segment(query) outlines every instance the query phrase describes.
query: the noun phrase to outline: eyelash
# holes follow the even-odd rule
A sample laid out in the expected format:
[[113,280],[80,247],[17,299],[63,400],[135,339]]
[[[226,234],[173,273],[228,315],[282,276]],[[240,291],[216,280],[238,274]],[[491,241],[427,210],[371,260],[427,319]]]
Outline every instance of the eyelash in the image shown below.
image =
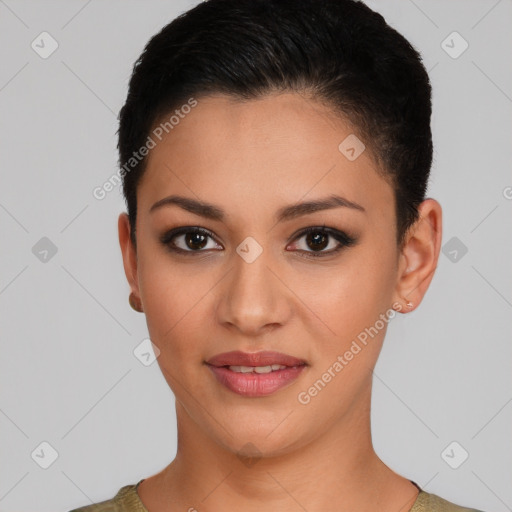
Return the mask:
[[311,233],[318,233],[332,237],[340,244],[334,249],[327,251],[305,251],[299,250],[297,251],[300,256],[306,258],[320,258],[330,256],[339,252],[344,248],[352,246],[356,244],[357,240],[353,237],[344,232],[332,228],[328,228],[324,226],[314,226],[303,229],[293,238],[293,241],[298,240]]
[[[311,233],[319,233],[330,236],[339,243],[338,247],[329,251],[318,251],[320,252],[298,250],[299,255],[305,258],[319,258],[329,256],[339,252],[344,248],[353,246],[357,243],[357,239],[339,230],[328,228],[324,226],[314,226],[303,229],[293,238],[293,241],[298,240]],[[174,229],[164,234],[161,238],[161,243],[167,247],[171,252],[193,256],[198,253],[207,252],[204,250],[184,250],[172,244],[172,240],[179,235],[197,233],[207,236],[215,240],[215,238],[212,233],[204,228],[190,226],[188,227],[182,227]]]

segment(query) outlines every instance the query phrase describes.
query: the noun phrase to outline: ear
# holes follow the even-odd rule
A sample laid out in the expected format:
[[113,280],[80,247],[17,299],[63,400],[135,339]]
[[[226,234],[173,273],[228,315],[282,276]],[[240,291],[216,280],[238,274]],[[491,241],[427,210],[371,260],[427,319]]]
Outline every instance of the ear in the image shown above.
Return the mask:
[[[406,241],[399,257],[399,269],[395,300],[402,305],[402,309],[406,312],[411,311],[417,307],[421,302],[430,284],[436,269],[441,246],[442,234],[442,208],[436,200],[428,198],[419,205],[419,219],[410,229]],[[413,307],[404,307],[408,301],[412,303]]]
[[118,222],[119,241],[122,255],[125,274],[131,289],[135,296],[140,299],[137,269],[137,256],[135,247],[134,247],[130,237],[130,226],[128,214],[124,212],[119,215]]

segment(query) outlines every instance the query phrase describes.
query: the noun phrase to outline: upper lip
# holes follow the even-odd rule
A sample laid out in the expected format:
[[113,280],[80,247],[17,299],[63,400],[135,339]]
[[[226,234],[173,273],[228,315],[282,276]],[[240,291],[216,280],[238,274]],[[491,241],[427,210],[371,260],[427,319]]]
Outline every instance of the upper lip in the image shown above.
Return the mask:
[[206,363],[216,367],[229,366],[251,366],[249,367],[266,366],[275,364],[292,367],[307,364],[304,360],[282,353],[271,351],[263,351],[254,353],[250,353],[239,351],[232,351],[215,355],[213,357],[206,361]]

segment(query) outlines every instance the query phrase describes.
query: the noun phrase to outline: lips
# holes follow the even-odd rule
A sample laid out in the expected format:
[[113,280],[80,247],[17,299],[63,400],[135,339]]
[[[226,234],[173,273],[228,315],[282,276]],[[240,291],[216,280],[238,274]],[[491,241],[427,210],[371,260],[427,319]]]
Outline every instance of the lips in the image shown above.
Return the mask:
[[291,367],[301,366],[307,364],[304,360],[282,353],[271,351],[265,351],[254,353],[250,353],[239,351],[233,351],[219,354],[209,359],[206,363],[212,366],[218,367],[229,366],[235,366],[258,367],[276,365]]
[[206,361],[208,367],[220,383],[234,393],[247,397],[262,397],[270,395],[288,386],[294,381],[306,370],[307,364],[304,360],[285,354],[271,351],[266,351],[255,353],[249,353],[238,351],[219,354]]

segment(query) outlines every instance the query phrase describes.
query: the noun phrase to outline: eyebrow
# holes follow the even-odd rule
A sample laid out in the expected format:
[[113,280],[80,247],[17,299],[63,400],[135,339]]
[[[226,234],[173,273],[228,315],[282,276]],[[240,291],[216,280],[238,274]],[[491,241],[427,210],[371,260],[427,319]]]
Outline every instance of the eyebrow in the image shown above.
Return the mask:
[[[305,215],[318,211],[340,207],[344,207],[364,212],[366,212],[365,208],[359,204],[338,195],[330,195],[330,196],[311,201],[294,204],[279,209],[276,214],[276,218],[277,222],[287,221]],[[202,217],[217,221],[221,221],[225,220],[226,216],[225,212],[220,208],[212,204],[200,201],[187,197],[175,195],[171,195],[160,200],[153,204],[149,211],[151,213],[162,207],[172,205],[176,205],[185,210]]]

